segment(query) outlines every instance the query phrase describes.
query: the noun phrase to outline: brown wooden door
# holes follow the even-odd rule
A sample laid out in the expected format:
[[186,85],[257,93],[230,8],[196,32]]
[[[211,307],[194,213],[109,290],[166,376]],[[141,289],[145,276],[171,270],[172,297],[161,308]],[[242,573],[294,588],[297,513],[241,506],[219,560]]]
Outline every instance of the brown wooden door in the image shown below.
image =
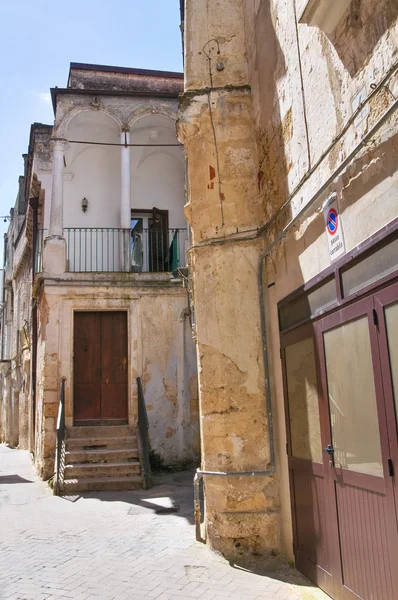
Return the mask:
[[335,585],[334,597],[340,600],[391,600],[398,597],[397,576],[397,524],[394,505],[393,479],[389,471],[390,447],[379,348],[377,318],[374,314],[374,298],[370,297],[356,303],[325,318],[317,324],[317,333],[322,383],[321,422],[326,424],[324,432],[326,461],[324,474],[331,500],[328,516],[332,533],[330,538],[331,572]]
[[124,421],[128,419],[127,387],[128,383],[127,368],[127,312],[76,312],[74,316],[74,420],[75,424],[103,423],[115,421]]
[[73,346],[74,366],[74,421],[86,421],[101,419],[101,391],[100,387],[101,377],[101,313],[91,312],[76,312],[74,315],[74,342]]

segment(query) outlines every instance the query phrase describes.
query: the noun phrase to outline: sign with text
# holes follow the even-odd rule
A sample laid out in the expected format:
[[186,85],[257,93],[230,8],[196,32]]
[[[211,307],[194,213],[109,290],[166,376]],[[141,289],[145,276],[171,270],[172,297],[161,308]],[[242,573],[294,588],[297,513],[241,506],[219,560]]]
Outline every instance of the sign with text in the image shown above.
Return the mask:
[[328,241],[330,260],[334,261],[345,253],[345,245],[341,221],[338,208],[337,195],[333,193],[326,201],[323,206],[324,220],[325,218],[326,233]]

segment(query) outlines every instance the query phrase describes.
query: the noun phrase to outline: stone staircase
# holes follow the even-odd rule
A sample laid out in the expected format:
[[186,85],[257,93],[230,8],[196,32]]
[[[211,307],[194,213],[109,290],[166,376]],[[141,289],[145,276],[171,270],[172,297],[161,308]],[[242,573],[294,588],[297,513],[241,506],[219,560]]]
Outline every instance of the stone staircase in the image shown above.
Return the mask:
[[94,426],[72,427],[67,428],[64,474],[63,494],[85,491],[126,490],[138,489],[142,487],[142,482],[137,441],[134,428],[128,425],[114,426]]

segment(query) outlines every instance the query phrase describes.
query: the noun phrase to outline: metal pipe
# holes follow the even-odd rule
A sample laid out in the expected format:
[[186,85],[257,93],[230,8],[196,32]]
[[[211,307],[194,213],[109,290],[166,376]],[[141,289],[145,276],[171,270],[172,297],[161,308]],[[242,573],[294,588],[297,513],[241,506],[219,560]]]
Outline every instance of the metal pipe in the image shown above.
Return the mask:
[[[212,471],[197,469],[193,480],[194,492],[194,514],[195,522],[196,540],[205,544],[205,540],[201,537],[201,516],[200,493],[200,482],[204,476],[215,476],[228,477],[239,476],[237,477],[246,476],[254,477],[257,476],[270,476],[274,474],[275,470],[274,464],[273,463],[270,469],[263,471],[230,471],[232,472],[224,471]],[[274,451],[271,455],[274,461]]]
[[93,141],[75,140],[68,140],[68,144],[80,144],[99,145],[104,146],[129,147],[183,147],[182,143],[158,144],[152,143],[148,144],[128,143],[124,142],[122,143],[100,142]]
[[194,512],[195,524],[196,540],[203,543],[205,542],[201,535],[201,517],[200,494],[200,481],[203,477],[196,471],[193,482],[194,490]]
[[[203,541],[200,535],[200,503],[197,511],[197,501],[199,497],[199,483],[203,476],[269,476],[275,474],[275,448],[273,432],[271,389],[269,372],[268,345],[265,311],[265,304],[263,284],[264,259],[268,257],[272,250],[287,233],[329,187],[336,177],[340,174],[398,107],[398,98],[382,116],[354,149],[319,189],[310,200],[275,238],[260,256],[258,275],[261,326],[263,346],[263,353],[267,407],[270,450],[270,460],[271,468],[266,471],[253,471],[231,472],[197,470],[194,480],[194,504],[197,541]],[[226,243],[230,241],[244,241],[244,237],[236,240],[213,240],[209,245],[216,245]],[[247,236],[246,239],[257,239],[258,236]],[[193,248],[207,244],[197,244]]]

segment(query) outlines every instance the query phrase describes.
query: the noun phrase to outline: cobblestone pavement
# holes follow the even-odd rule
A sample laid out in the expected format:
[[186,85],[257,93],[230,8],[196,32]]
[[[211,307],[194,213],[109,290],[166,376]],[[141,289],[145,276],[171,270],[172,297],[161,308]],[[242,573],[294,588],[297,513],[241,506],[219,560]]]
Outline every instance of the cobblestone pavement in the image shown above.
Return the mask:
[[[305,579],[284,568],[268,575],[258,574],[229,565],[224,559],[213,553],[204,545],[195,541],[192,520],[192,477],[188,474],[175,474],[161,479],[158,485],[148,491],[91,493],[68,498],[54,497],[47,485],[35,476],[29,453],[0,446],[0,598],[10,600],[29,600],[62,599],[89,600],[98,599],[139,600],[144,599],[161,600],[182,599],[223,600],[227,598],[247,600],[295,600],[305,598],[327,598],[312,588],[307,588]],[[177,512],[170,512],[172,506]]]

